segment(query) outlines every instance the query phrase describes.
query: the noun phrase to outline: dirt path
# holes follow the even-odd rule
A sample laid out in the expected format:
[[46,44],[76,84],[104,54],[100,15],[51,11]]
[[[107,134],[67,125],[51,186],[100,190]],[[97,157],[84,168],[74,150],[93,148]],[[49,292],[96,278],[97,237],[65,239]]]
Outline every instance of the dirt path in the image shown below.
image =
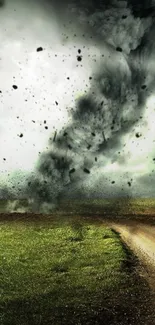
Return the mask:
[[147,225],[142,223],[138,223],[134,221],[127,221],[126,224],[118,223],[114,223],[110,225],[113,229],[119,233],[122,240],[139,259],[139,265],[137,270],[140,276],[144,278],[147,282],[150,288],[150,300],[151,304],[150,307],[150,311],[148,311],[148,324],[155,325],[155,226],[151,225]]
[[151,289],[153,302],[154,301],[155,303],[155,226],[146,225],[142,224],[138,224],[134,222],[130,222],[125,225],[119,224],[113,224],[111,225],[113,229],[117,231],[120,235],[122,239],[133,252],[139,259],[140,263],[139,270],[139,274],[146,279]]

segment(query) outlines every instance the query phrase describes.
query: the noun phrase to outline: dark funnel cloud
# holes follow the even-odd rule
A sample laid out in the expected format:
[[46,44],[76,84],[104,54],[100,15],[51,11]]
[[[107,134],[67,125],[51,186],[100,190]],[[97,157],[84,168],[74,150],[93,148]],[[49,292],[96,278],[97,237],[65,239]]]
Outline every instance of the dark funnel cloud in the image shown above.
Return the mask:
[[[60,132],[54,131],[49,138],[48,147],[40,156],[35,169],[27,178],[23,193],[29,200],[33,211],[49,212],[63,197],[70,197],[73,192],[75,196],[92,196],[97,191],[105,195],[111,193],[116,196],[122,192],[123,180],[120,175],[113,175],[107,179],[104,170],[109,165],[118,161],[118,152],[123,155],[124,149],[127,144],[125,138],[139,122],[145,111],[146,101],[155,87],[154,76],[150,71],[148,63],[152,58],[155,52],[153,38],[155,26],[154,9],[154,1],[135,2],[134,0],[128,1],[119,1],[115,0],[97,1],[44,1],[54,7],[61,25],[64,21],[69,31],[70,22],[74,22],[81,39],[85,36],[85,46],[91,45],[96,47],[100,52],[95,58],[96,66],[90,78],[90,87],[87,93],[75,101],[71,114],[71,120]],[[128,195],[129,191],[132,186],[131,177],[123,179],[126,185],[123,193]],[[77,53],[77,64],[83,64],[83,54],[81,48]],[[122,159],[123,165],[128,158],[124,156]],[[38,47],[36,51],[41,52],[43,47]],[[59,107],[59,98],[55,103]]]
[[[65,15],[71,19],[79,17],[76,23],[79,31],[83,30],[92,33],[93,37],[91,42],[95,44],[96,40],[101,52],[96,61],[96,68],[91,79],[91,85],[88,93],[79,98],[75,103],[72,113],[71,123],[59,132],[50,137],[48,145],[48,150],[42,153],[38,161],[36,169],[33,174],[29,176],[27,186],[25,192],[32,204],[33,210],[47,211],[51,209],[58,201],[69,193],[73,192],[79,195],[84,193],[83,188],[84,183],[89,177],[91,180],[91,187],[86,189],[88,194],[89,189],[92,195],[94,189],[97,188],[97,177],[94,171],[97,164],[99,172],[104,180],[104,166],[113,161],[117,161],[117,152],[122,150],[125,145],[124,140],[124,136],[132,131],[133,126],[137,124],[144,111],[145,105],[150,92],[154,87],[154,81],[149,74],[146,61],[150,58],[154,50],[154,48],[148,36],[150,32],[154,31],[154,27],[153,2],[148,6],[145,1],[139,4],[132,1],[128,2],[124,1],[83,1],[75,2],[65,2],[61,7],[66,6]],[[116,180],[112,180],[108,190],[113,186],[120,191],[120,185]],[[131,182],[126,180],[127,187],[131,187]],[[52,3],[60,9],[60,3]],[[81,52],[76,54],[82,56]]]

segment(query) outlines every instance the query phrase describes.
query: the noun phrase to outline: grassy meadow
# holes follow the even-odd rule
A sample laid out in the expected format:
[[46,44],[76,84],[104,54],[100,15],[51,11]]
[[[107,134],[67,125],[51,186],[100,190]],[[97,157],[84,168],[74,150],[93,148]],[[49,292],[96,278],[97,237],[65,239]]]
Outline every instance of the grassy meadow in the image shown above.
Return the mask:
[[5,325],[78,325],[113,324],[126,325],[136,321],[139,325],[143,323],[147,306],[147,301],[143,307],[139,298],[145,295],[146,285],[136,272],[136,260],[121,242],[118,235],[99,221],[92,218],[78,217],[28,216],[18,214],[18,218],[0,220],[0,324]]
[[[83,199],[65,200],[61,200],[58,204],[54,212],[58,212],[58,214],[64,215],[73,214],[71,215],[80,214],[92,214],[112,216],[113,215],[144,215],[144,214],[149,215],[155,215],[155,198],[123,198],[113,198]],[[26,211],[30,212],[30,208],[27,199],[21,200],[0,200],[0,213],[13,211],[22,212]]]
[[85,214],[87,213],[96,215],[109,216],[109,217],[119,215],[117,216],[125,215],[123,216],[132,215],[155,215],[155,198],[116,198],[106,199],[101,198],[103,199],[92,199],[68,201],[62,201],[59,206],[59,210],[68,213],[66,212],[70,212],[75,214],[78,213]]

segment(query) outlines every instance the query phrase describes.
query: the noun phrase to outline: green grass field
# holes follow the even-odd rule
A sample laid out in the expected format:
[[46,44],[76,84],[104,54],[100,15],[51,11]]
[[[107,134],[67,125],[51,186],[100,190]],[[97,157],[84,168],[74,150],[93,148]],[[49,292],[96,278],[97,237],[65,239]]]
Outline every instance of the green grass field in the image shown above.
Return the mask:
[[123,216],[130,215],[145,215],[143,214],[150,215],[155,215],[155,198],[115,198],[107,199],[109,198],[105,199],[92,199],[68,201],[62,201],[59,206],[60,212],[63,211],[63,213],[65,212],[72,211],[73,214],[79,213],[83,214],[88,213],[92,214],[112,216],[113,215],[120,215],[118,216],[125,215]]
[[[133,314],[139,325],[142,318],[138,319],[137,309],[140,304],[139,298],[143,289],[141,281],[137,276],[135,270],[133,257],[121,243],[118,235],[110,229],[95,220],[77,217],[73,218],[48,218],[28,219],[24,216],[17,220],[4,220],[0,222],[0,306],[1,310],[0,315],[0,323],[3,325],[38,325],[103,324],[103,320],[107,325],[114,324],[128,324],[129,319],[131,322]],[[117,322],[123,318],[123,323]],[[144,313],[145,308],[142,307]]]
[[[77,214],[85,214],[90,213],[88,214],[108,215],[110,216],[115,215],[127,215],[131,214],[144,215],[144,214],[149,215],[155,215],[155,198],[110,198],[112,199],[107,198],[97,199],[64,200],[60,201],[54,212],[56,211],[60,214],[64,215],[65,214],[70,214],[74,215]],[[0,213],[7,212],[17,211],[18,212],[26,212],[24,211],[30,212],[31,208],[28,203],[29,202],[25,199],[21,200],[0,200]]]

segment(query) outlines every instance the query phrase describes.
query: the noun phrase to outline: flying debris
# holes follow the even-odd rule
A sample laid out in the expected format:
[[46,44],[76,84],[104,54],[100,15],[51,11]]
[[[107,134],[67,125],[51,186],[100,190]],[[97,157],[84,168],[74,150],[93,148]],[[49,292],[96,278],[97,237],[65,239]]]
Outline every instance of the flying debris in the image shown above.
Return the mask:
[[23,136],[22,132],[20,135],[18,135],[21,139]]
[[116,47],[116,51],[121,52],[123,51],[121,47]]
[[69,172],[69,174],[71,174],[75,172],[76,171],[75,168],[72,168]]
[[137,138],[141,137],[143,135],[139,132],[137,132],[136,135]]
[[77,56],[77,61],[82,61],[82,56]]
[[88,174],[90,174],[90,170],[89,170],[86,168],[84,168],[83,171]]
[[102,132],[104,140],[105,143],[106,141],[105,135],[103,130]]
[[147,86],[146,85],[142,85],[141,88],[142,89],[146,89]]
[[36,51],[38,52],[43,51],[43,48],[42,47],[38,47]]
[[11,86],[14,88],[12,89],[16,89],[14,90],[18,89],[18,86],[16,85]]
[[[131,9],[124,6],[129,1],[105,1],[105,10],[101,10],[101,15],[96,10],[95,1],[88,1],[93,4],[86,14],[84,31],[88,26],[86,21],[92,21],[91,28],[88,32],[88,39],[91,33],[105,40],[105,46],[101,46],[95,38],[90,42],[85,35],[86,51],[79,45],[74,46],[75,37],[70,44],[63,44],[65,47],[61,57],[63,62],[67,64],[65,73],[61,73],[60,80],[69,90],[69,100],[71,107],[66,105],[66,99],[62,93],[63,108],[58,96],[54,90],[52,102],[57,111],[67,110],[69,114],[69,120],[64,125],[60,132],[57,127],[53,127],[48,150],[38,154],[39,161],[37,168],[28,180],[32,180],[31,188],[26,189],[26,196],[32,198],[38,209],[44,208],[44,203],[55,204],[61,196],[80,193],[88,195],[95,192],[103,193],[107,191],[111,195],[119,194],[119,191],[130,192],[133,184],[130,177],[126,177],[124,165],[127,154],[128,143],[124,144],[124,136],[132,134],[134,143],[138,145],[144,137],[143,124],[139,125],[140,115],[143,116],[147,107],[147,98],[154,89],[154,81],[150,67],[154,53],[154,48],[152,44],[152,39],[149,35],[149,30],[152,34],[153,26],[151,20],[135,19]],[[73,54],[74,65],[79,68],[88,57],[88,69],[87,74],[80,68],[80,81],[74,75],[71,62],[66,60],[66,53]],[[122,180],[120,181],[118,176],[120,172],[111,168],[111,164],[119,157],[122,165],[121,177],[125,179],[125,186],[122,187]],[[49,124],[47,115],[42,115],[41,128],[47,133],[44,129]],[[38,44],[33,48],[39,58],[41,54],[37,53],[46,49],[41,46],[37,48]],[[80,91],[84,89],[84,94],[75,101],[75,92]],[[102,166],[109,167],[107,178]],[[98,65],[91,66],[96,59]],[[152,168],[155,160],[151,156]],[[114,2],[120,5],[117,10]],[[13,92],[12,85],[10,86],[13,95],[18,94]],[[45,187],[44,179],[49,181]],[[86,185],[84,177],[89,180]],[[68,91],[64,86],[65,95]],[[108,183],[106,189],[104,180]],[[79,3],[86,3],[86,1],[79,1]],[[71,50],[73,44],[75,52]],[[15,79],[11,83],[19,82]],[[20,142],[25,140],[26,133],[24,137]],[[1,161],[5,167],[6,162]],[[25,132],[22,128],[18,131]],[[121,157],[124,152],[125,158]],[[20,115],[18,122],[22,119]],[[92,177],[93,172],[97,174]],[[82,36],[82,29],[79,34]],[[71,32],[73,36],[78,36]],[[57,56],[54,52],[52,55]],[[44,73],[42,70],[42,78]],[[47,118],[47,122],[43,118]]]
[[55,142],[57,133],[57,131],[55,131],[54,135],[53,142]]

